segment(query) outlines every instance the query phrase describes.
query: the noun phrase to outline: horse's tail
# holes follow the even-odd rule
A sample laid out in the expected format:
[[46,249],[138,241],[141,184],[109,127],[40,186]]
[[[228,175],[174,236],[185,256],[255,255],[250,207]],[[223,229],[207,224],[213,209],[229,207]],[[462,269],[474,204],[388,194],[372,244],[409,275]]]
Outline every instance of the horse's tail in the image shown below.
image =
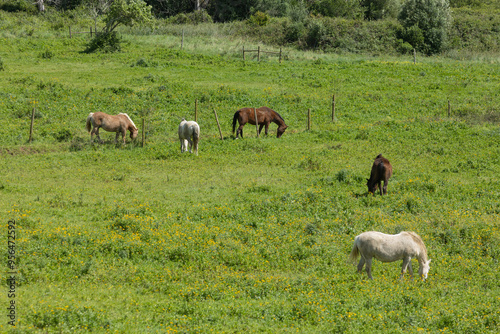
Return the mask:
[[359,255],[359,250],[357,246],[356,240],[355,240],[353,245],[352,250],[349,256],[349,260],[353,263],[355,264]]
[[194,151],[196,154],[197,156],[198,152],[198,146],[200,134],[200,129],[198,125],[194,128],[193,135],[193,145]]
[[385,171],[386,168],[383,160],[381,160],[378,166],[379,178],[383,178]]
[[89,114],[86,121],[86,129],[89,133],[91,131],[92,121],[92,117],[94,113],[89,113]]
[[240,110],[236,111],[233,117],[232,130],[232,131],[234,135],[235,131],[236,124],[239,114]]

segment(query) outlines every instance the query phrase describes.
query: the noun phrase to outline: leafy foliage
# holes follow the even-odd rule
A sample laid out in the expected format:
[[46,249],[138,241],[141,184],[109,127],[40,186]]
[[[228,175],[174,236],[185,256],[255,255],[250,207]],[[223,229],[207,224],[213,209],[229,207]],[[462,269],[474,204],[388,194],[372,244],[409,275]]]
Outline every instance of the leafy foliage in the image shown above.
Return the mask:
[[100,32],[96,33],[95,37],[91,39],[84,51],[86,53],[90,53],[100,51],[107,53],[121,51],[121,40],[116,31],[108,32]]
[[102,32],[98,32],[92,40],[88,44],[85,52],[89,53],[99,50],[106,52],[114,52],[120,50],[120,39],[114,30],[120,25],[129,26],[133,26],[138,23],[141,23],[146,25],[151,22],[152,18],[151,11],[151,7],[141,0],[115,0],[106,11],[104,20],[105,26]]
[[361,3],[365,10],[365,17],[370,20],[376,19],[380,19],[388,17],[397,17],[401,7],[401,0],[363,0]]
[[151,11],[151,6],[148,6],[143,0],[114,0],[104,18],[105,27],[104,32],[109,33],[115,30],[120,25],[129,26],[133,26],[138,23],[147,25],[152,20]]
[[[419,50],[427,54],[433,54],[441,52],[447,46],[448,38],[448,31],[452,22],[451,12],[449,6],[448,0],[408,0],[404,2],[398,18],[404,29],[401,35],[405,40]],[[423,35],[423,42],[420,42],[420,35]]]

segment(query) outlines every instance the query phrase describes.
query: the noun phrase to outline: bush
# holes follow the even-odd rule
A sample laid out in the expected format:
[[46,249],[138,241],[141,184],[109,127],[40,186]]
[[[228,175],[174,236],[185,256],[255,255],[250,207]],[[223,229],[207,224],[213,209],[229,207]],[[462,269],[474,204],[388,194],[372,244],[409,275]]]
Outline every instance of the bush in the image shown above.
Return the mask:
[[167,22],[173,24],[195,24],[206,23],[212,23],[213,21],[210,15],[204,10],[199,10],[201,11],[197,11],[189,13],[181,13],[174,16],[168,19]]
[[[398,19],[405,30],[402,32],[402,38],[420,51],[430,55],[441,52],[446,46],[448,37],[447,33],[451,25],[452,19],[448,0],[407,0],[403,5],[400,13]],[[422,33],[423,37],[423,43],[416,45],[411,43],[416,43],[420,40],[419,29]],[[410,38],[414,40],[405,39]]]
[[306,43],[308,47],[312,48],[316,48],[323,45],[324,40],[327,33],[327,31],[324,26],[322,21],[318,20],[314,20],[309,27],[309,29],[306,38]]
[[269,16],[266,14],[262,12],[259,11],[254,14],[247,20],[248,24],[255,26],[264,26],[268,24],[269,20]]
[[306,29],[303,23],[301,22],[293,22],[289,20],[284,21],[284,33],[283,37],[285,43],[294,43],[300,40],[304,34]]
[[107,52],[113,52],[120,51],[121,48],[120,45],[121,40],[120,39],[115,31],[107,33],[103,32],[96,33],[95,37],[90,41],[86,48],[85,53],[90,53],[98,51]]
[[2,10],[8,12],[22,12],[35,13],[36,11],[35,5],[28,1],[20,0],[11,0],[13,1],[8,1],[1,3],[0,4],[0,10]]
[[340,17],[354,19],[361,18],[363,14],[363,9],[360,4],[359,0],[321,0],[312,4],[311,9],[313,13],[319,14],[328,17]]

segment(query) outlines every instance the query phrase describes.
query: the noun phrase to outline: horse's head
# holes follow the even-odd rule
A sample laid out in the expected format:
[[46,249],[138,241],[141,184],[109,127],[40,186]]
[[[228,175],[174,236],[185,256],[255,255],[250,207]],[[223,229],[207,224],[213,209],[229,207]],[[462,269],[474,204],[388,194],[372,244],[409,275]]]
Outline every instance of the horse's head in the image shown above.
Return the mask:
[[133,141],[134,140],[137,138],[138,134],[138,130],[137,128],[133,128],[131,129],[130,130],[130,137]]
[[287,128],[289,126],[285,125],[283,125],[279,127],[277,131],[277,138],[280,138],[283,134]]
[[421,263],[419,266],[419,274],[424,280],[427,279],[429,270],[430,270],[430,265],[431,259],[430,259],[426,261]]
[[371,180],[373,179],[367,179],[367,184],[366,184],[368,188],[368,192],[371,193],[375,194],[376,191],[379,190],[379,184],[375,182]]

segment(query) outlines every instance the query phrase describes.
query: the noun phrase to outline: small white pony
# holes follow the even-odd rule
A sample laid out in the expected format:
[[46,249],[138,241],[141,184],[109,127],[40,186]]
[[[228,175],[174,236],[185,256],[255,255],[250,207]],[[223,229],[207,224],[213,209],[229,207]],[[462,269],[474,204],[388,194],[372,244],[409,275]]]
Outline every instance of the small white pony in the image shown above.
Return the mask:
[[361,273],[363,267],[366,263],[366,271],[370,279],[373,279],[371,272],[372,258],[374,257],[380,261],[385,262],[391,262],[399,260],[403,260],[401,274],[400,278],[402,279],[407,268],[413,279],[413,272],[411,262],[411,258],[417,258],[419,265],[418,273],[422,278],[427,279],[431,260],[427,258],[427,250],[420,236],[413,232],[404,232],[394,235],[385,234],[380,232],[371,231],[362,233],[355,237],[353,248],[349,256],[355,265],[358,255],[362,255],[356,269]]
[[[183,118],[179,126],[178,131],[179,138],[181,146],[181,153],[185,152],[189,148],[189,152],[192,153],[193,148],[196,155],[198,155],[198,145],[200,133],[200,128],[198,124],[194,121],[187,121]],[[188,145],[189,142],[189,146]]]

